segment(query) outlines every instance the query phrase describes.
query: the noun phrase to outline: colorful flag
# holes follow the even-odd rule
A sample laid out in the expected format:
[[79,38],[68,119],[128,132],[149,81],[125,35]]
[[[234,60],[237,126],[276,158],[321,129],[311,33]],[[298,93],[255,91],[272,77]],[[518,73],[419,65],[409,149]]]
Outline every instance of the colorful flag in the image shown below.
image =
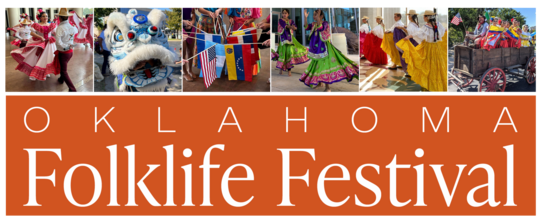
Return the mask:
[[229,80],[243,80],[251,82],[253,74],[252,70],[251,53],[251,45],[225,45],[224,47],[226,54],[226,60],[228,75]]
[[[252,28],[248,28],[248,29],[241,30],[233,32],[231,36],[227,37],[227,43],[232,44],[255,43],[257,43],[257,30]],[[260,53],[257,44],[251,44],[251,55],[252,55],[251,59],[253,67],[253,75],[257,75],[260,69]]]
[[[198,33],[196,34],[197,42],[196,41],[197,49],[197,53],[201,53],[203,51],[207,49],[205,41],[206,42],[207,41],[217,43],[221,43],[221,35],[217,34]],[[197,64],[199,69],[201,69],[201,65],[200,61],[201,59],[199,55]]]
[[215,46],[211,46],[211,47],[204,51],[199,55],[201,59],[200,58],[202,67],[201,71],[203,74],[205,85],[207,89],[213,82],[216,78],[216,62],[217,60]]
[[501,33],[503,32],[504,28],[492,25],[489,30],[487,34],[487,39],[485,43],[486,45],[495,46],[495,45],[500,37]]
[[452,24],[459,25],[460,23],[461,21],[462,23],[462,19],[459,12],[454,16],[454,17],[451,22]]

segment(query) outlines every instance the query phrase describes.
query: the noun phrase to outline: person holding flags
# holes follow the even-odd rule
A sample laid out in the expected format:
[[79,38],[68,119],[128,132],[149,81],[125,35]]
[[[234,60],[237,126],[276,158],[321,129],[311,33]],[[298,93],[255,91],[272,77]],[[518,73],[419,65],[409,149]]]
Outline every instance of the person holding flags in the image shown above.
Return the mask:
[[218,34],[220,33],[220,29],[216,27],[216,22],[219,18],[221,14],[222,8],[199,8],[198,10],[201,14],[202,15],[199,19],[199,29],[203,31],[204,32],[211,34]]
[[[194,56],[195,40],[195,36],[197,31],[195,27],[196,23],[196,19],[195,8],[182,8],[182,26],[183,34],[186,35],[183,39],[183,43],[182,54],[184,58],[188,58]],[[182,69],[183,73],[183,77],[185,81],[190,82],[197,78],[197,75],[193,74],[192,69],[193,63],[193,59],[190,59],[188,63],[183,64],[183,68]]]
[[293,33],[297,28],[296,23],[288,18],[289,14],[289,9],[282,9],[282,17],[279,21],[278,26],[278,32],[280,36],[279,38],[280,42],[278,48],[278,57],[272,59],[277,60],[276,68],[280,69],[280,76],[284,70],[288,72],[288,77],[292,76],[291,69],[296,65],[302,64],[309,61],[309,59],[307,56],[307,49],[303,45],[299,43],[293,35]]
[[505,29],[497,25],[499,21],[499,19],[497,18],[493,18],[493,21],[489,28],[489,30],[485,37],[482,39],[481,48],[484,49],[489,50],[494,48],[498,48],[500,44],[499,39],[501,35],[504,30]]
[[229,17],[229,24],[232,28],[231,32],[243,29],[251,28],[255,27],[255,25],[254,21],[262,16],[262,12],[261,8],[228,8],[227,10],[226,8],[226,13]]
[[363,16],[362,19],[362,25],[361,25],[359,30],[360,34],[360,53],[361,59],[364,58],[364,43],[367,35],[371,30],[371,28],[368,21],[369,21],[369,17],[365,16]]
[[[422,27],[417,32],[411,33],[406,37],[398,42],[396,46],[403,50],[403,57],[408,65],[408,72],[411,76],[413,81],[420,85],[424,89],[430,91],[447,91],[447,42],[446,29],[437,20],[437,14],[430,10],[426,10],[424,13],[424,20],[427,24]],[[415,36],[423,41],[421,44],[415,47],[409,40]]]
[[[330,27],[321,9],[316,9],[313,13],[313,18],[314,22],[309,24],[304,24],[305,30],[310,30],[310,39],[308,55],[311,61],[304,73],[299,80],[307,86],[314,88],[321,86],[323,82],[326,85],[325,92],[330,92],[330,84],[344,80],[351,81],[355,78],[359,79],[359,66],[354,62],[345,56],[336,48],[331,44],[331,32]],[[308,21],[309,12],[304,8],[304,21]]]
[[489,28],[489,26],[486,22],[486,16],[484,15],[479,15],[478,18],[478,23],[473,33],[472,34],[467,31],[466,30],[466,34],[464,43],[467,47],[469,44],[470,39],[474,42],[475,46],[480,46],[481,40],[481,38],[485,36]]
[[375,21],[379,24],[374,28],[372,29],[370,33],[366,36],[364,50],[364,57],[374,65],[386,65],[388,62],[388,57],[386,53],[380,48],[382,44],[384,35],[384,25],[382,16],[377,16]]

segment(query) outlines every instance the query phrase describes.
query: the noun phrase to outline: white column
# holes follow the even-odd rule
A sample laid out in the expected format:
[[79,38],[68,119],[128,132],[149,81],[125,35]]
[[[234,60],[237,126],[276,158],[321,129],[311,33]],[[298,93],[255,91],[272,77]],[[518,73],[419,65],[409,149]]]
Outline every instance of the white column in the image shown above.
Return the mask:
[[19,7],[6,7],[8,8],[8,12],[9,26],[12,27],[19,24],[19,16],[21,13],[21,11]]
[[80,17],[84,17],[83,12],[83,8],[77,8],[73,9]]

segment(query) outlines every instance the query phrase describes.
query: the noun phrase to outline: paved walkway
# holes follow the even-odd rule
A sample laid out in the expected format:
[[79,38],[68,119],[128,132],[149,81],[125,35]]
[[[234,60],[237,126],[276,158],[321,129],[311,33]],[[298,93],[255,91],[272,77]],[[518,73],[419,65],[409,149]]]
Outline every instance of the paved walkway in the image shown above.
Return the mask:
[[[94,82],[95,86],[95,91],[104,92],[115,92],[115,75],[111,74],[107,68],[103,81],[98,82]],[[173,80],[174,80],[171,86],[166,89],[170,92],[182,92],[182,83],[180,67],[178,64],[178,67],[175,67],[172,76]],[[103,62],[103,56],[94,52],[94,61],[98,66],[100,73]],[[181,41],[169,41],[170,47],[175,48],[177,53],[181,53],[180,52]]]
[[[324,92],[325,88],[324,86],[313,89],[307,86],[299,80],[304,70],[308,67],[310,62],[295,66],[291,71],[292,75],[291,77],[288,76],[288,72],[284,71],[282,75],[279,74],[280,70],[276,68],[277,62],[272,60],[271,64],[272,76],[272,92]],[[331,92],[358,92],[358,86],[359,82],[357,79],[353,79],[351,82],[347,82],[347,79],[330,85]],[[347,57],[353,61],[358,62],[359,58],[358,55],[347,55]]]
[[417,84],[408,77],[405,77],[405,74],[401,68],[399,68],[396,70],[391,70],[386,67],[392,65],[390,60],[388,65],[374,65],[366,59],[361,59],[360,64],[360,92],[386,92],[409,91],[420,91],[422,90],[421,86]]
[[[6,92],[34,92],[45,91],[68,92],[68,87],[64,84],[60,84],[56,81],[60,75],[50,77],[43,81],[31,81],[27,75],[22,72],[15,70],[18,63],[11,57],[10,52],[18,48],[10,44],[14,37],[10,37],[5,43],[6,47],[5,51],[6,57],[5,61],[6,65]],[[69,62],[67,71],[78,92],[92,92],[94,87],[93,84],[93,53],[91,47],[85,47],[81,45],[77,45],[74,49],[73,56]]]

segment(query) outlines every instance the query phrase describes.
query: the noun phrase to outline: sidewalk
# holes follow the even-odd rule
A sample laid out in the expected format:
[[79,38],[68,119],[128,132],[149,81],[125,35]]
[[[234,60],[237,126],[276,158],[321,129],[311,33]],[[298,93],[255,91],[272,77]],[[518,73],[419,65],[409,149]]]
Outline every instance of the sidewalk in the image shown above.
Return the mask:
[[[3,74],[4,92],[9,93],[68,93],[68,88],[66,84],[59,84],[57,80],[60,76],[53,76],[44,81],[33,81],[29,80],[27,75],[22,72],[15,70],[18,64],[11,56],[9,52],[18,48],[10,44],[13,39],[14,38],[5,34],[3,36],[3,46],[2,48],[4,64]],[[81,46],[73,49],[73,56],[69,62],[67,70],[70,78],[78,93],[93,93],[94,89],[94,67],[92,61],[93,56],[91,48]]]
[[[115,92],[115,83],[116,85],[115,78],[116,76],[110,73],[108,68],[103,80],[99,82],[94,81],[94,90],[97,92]],[[182,84],[181,73],[180,68],[174,68],[172,76],[173,80],[173,84],[171,87],[167,88],[168,92],[182,92]],[[103,56],[94,52],[94,62],[98,65],[100,73],[103,62]],[[182,42],[180,41],[170,41],[169,43],[170,47],[175,48],[178,54],[179,52],[180,46]]]
[[[283,71],[283,75],[279,75],[280,70],[276,68],[277,62],[272,60],[271,64],[272,78],[272,92],[324,92],[325,88],[324,86],[314,89],[307,86],[299,80],[304,71],[309,65],[310,62],[295,66],[291,71],[292,75],[290,78],[287,71]],[[330,85],[331,92],[358,92],[358,88],[359,82],[357,79],[353,79],[351,82],[347,82],[347,79]],[[347,55],[348,58],[358,63],[359,57],[358,55]]]

